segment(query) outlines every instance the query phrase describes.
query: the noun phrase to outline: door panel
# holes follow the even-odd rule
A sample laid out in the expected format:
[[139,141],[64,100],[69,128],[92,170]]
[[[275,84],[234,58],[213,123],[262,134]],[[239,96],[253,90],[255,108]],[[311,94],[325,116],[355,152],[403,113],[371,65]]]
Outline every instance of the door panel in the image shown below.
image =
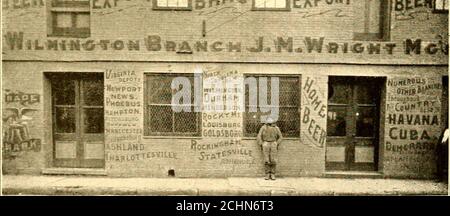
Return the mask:
[[326,170],[346,170],[373,171],[377,169],[378,136],[380,89],[376,88],[381,84],[380,79],[372,78],[338,77],[330,77],[329,86],[327,133],[326,166]]
[[93,73],[65,73],[51,76],[53,101],[54,138],[55,150],[54,159],[54,165],[60,167],[104,167],[104,136],[103,81],[103,74]]

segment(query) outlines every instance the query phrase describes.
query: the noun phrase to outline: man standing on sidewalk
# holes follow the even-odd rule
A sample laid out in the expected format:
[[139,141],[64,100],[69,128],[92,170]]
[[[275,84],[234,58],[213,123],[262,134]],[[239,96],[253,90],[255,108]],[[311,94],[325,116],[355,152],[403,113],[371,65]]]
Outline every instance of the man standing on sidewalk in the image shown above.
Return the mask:
[[279,128],[275,125],[275,121],[269,117],[259,131],[257,138],[258,145],[260,145],[264,156],[265,175],[265,181],[270,179],[275,180],[275,176],[276,166],[278,159],[277,155],[279,146],[282,141],[282,134]]

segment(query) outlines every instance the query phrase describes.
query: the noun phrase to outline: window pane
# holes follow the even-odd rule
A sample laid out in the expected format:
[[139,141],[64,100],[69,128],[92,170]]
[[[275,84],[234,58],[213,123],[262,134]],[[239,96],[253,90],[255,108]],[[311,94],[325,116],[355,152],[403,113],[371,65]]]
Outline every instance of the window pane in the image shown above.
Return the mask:
[[287,105],[294,106],[298,106],[299,100],[299,79],[297,78],[280,78],[280,84],[279,88],[280,92],[280,105],[283,106]]
[[298,97],[298,92],[280,92],[280,97],[279,101],[281,106],[298,106],[299,96]]
[[276,0],[265,0],[265,7],[268,8],[275,8],[276,6]]
[[152,76],[148,76],[148,91],[147,91],[149,98],[149,103],[160,104],[169,104],[171,103],[172,93],[171,87],[172,77]]
[[[299,117],[298,108],[296,107],[294,108],[279,108],[279,115],[277,123],[276,123],[285,137],[299,137],[299,127],[300,121]],[[270,113],[252,112],[245,112],[245,136],[256,136],[263,124],[261,123],[260,116],[266,116]]]
[[87,108],[89,109],[84,109],[84,133],[103,133],[104,129],[104,117],[103,108]]
[[178,0],[178,7],[188,7],[188,0]]
[[[198,113],[191,111],[193,112],[175,112],[174,115],[175,120],[174,124],[175,132],[185,132],[194,133],[198,131],[197,128],[198,123],[197,121],[198,117]],[[191,110],[193,110],[193,107],[191,107]]]
[[255,7],[258,8],[264,8],[266,4],[266,2],[265,4],[266,0],[254,0],[255,2]]
[[71,80],[57,79],[59,80],[55,81],[53,87],[54,87],[53,92],[55,96],[55,104],[58,105],[74,105],[75,103],[75,81]]
[[[146,77],[148,82],[147,86],[148,90],[147,89],[148,99],[149,99],[148,103],[153,104],[171,104],[172,95],[179,91],[177,90],[172,91],[171,86],[172,80],[178,77],[176,76],[158,76],[150,75]],[[191,94],[191,100],[188,104],[192,104],[194,100],[194,76],[184,77],[189,79],[191,88],[190,90]]]
[[104,95],[103,94],[103,80],[85,80],[87,81],[83,81],[84,105],[100,106],[103,106]]
[[169,7],[177,7],[177,0],[166,0],[168,8]]
[[297,78],[293,78],[289,77],[289,78],[284,77],[280,77],[279,79],[280,85],[279,87],[280,91],[294,91],[298,90],[299,86],[299,79]]
[[77,13],[76,16],[76,28],[89,28],[90,26],[90,17],[89,13]]
[[370,14],[368,15],[369,21],[369,33],[380,33],[380,25],[381,1],[379,0],[369,0],[368,4],[369,8],[368,13]]
[[298,137],[299,135],[299,129],[300,123],[299,114],[297,108],[280,108],[280,113],[279,120],[277,124],[281,131],[284,137]]
[[58,12],[57,14],[56,12],[56,27],[61,28],[71,28],[72,26],[72,13],[62,13]]
[[89,7],[89,0],[53,0],[52,2],[52,6],[65,7],[81,7],[79,6],[85,7]]
[[354,32],[361,33],[363,33],[365,28],[365,22],[364,22],[366,18],[366,6],[365,8],[366,1],[364,0],[359,0],[357,1],[352,1],[353,7],[354,30]]
[[373,107],[358,107],[358,110],[356,114],[357,123],[356,126],[356,136],[361,137],[372,137],[375,135],[374,132],[375,126],[374,128],[375,122],[375,117],[376,109]]
[[444,9],[444,0],[435,0],[435,9],[440,10]]
[[345,107],[339,106],[330,106],[328,107],[327,126],[327,135],[330,136],[346,136],[346,124],[345,117],[347,113],[347,108]]
[[256,136],[259,130],[259,129],[262,125],[261,121],[260,120],[260,114],[255,112],[245,112],[245,135],[248,136]]
[[74,108],[56,107],[56,132],[59,133],[75,133],[76,124],[75,115],[75,110]]
[[275,0],[275,6],[278,8],[286,8],[286,0]]
[[160,7],[188,7],[188,0],[157,0],[157,6]]
[[169,106],[149,106],[149,118],[150,116],[149,122],[150,132],[173,132],[172,108]]
[[374,82],[368,83],[370,82],[368,82],[361,85],[357,85],[355,90],[356,98],[358,104],[375,104],[377,100],[378,97],[377,94],[379,90],[379,86],[374,85]]
[[254,0],[255,2],[255,8],[286,8],[286,0]]
[[347,104],[349,99],[349,87],[341,83],[335,83],[331,81],[330,82],[328,92],[329,103]]

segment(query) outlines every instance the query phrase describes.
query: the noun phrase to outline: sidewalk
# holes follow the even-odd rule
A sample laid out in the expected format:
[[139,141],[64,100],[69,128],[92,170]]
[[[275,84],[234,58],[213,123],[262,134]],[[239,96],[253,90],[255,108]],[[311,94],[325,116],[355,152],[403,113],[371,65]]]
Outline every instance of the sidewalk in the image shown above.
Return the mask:
[[5,175],[2,179],[3,195],[164,195],[184,195],[197,196],[218,195],[222,196],[233,195],[266,196],[284,196],[289,195],[293,196],[328,195],[448,195],[447,184],[429,180],[382,179],[352,179],[330,178],[280,178],[275,181],[253,178],[236,177],[226,178],[117,178],[82,176],[40,176],[18,175]]

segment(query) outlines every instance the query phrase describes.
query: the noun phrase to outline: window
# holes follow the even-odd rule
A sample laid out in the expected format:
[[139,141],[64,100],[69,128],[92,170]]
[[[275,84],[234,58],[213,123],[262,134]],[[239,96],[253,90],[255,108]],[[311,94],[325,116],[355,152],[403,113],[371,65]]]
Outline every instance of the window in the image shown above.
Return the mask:
[[389,36],[389,5],[388,0],[363,0],[359,1],[354,1],[354,21],[355,19],[354,28],[354,40],[375,41],[388,40]]
[[52,0],[51,8],[50,9],[51,15],[50,20],[51,26],[49,30],[49,36],[55,36],[72,37],[85,38],[90,36],[90,5],[89,0]]
[[[256,92],[259,94],[263,93],[260,88],[260,78],[267,77],[267,99],[268,105],[265,107],[276,107],[279,111],[279,115],[277,125],[285,137],[299,137],[300,131],[300,115],[299,111],[300,103],[300,84],[299,77],[295,76],[296,77],[277,76],[279,79],[279,104],[271,104],[271,79],[275,76],[258,76],[252,75],[245,78],[247,79],[255,78],[257,87]],[[250,103],[249,102],[250,99],[251,85],[245,85],[245,102],[244,127],[244,137],[256,137],[257,134],[262,125],[260,117],[270,114],[270,112],[261,112],[261,106],[259,99],[256,107]],[[257,107],[257,112],[251,112],[251,111]],[[260,97],[259,95],[251,97]]]
[[192,1],[190,0],[153,0],[153,9],[158,10],[191,10],[192,6]]
[[[200,112],[195,112],[194,97],[194,76],[185,74],[146,74],[146,85],[145,98],[146,102],[145,113],[145,135],[150,136],[200,136],[200,129],[201,117]],[[188,78],[191,84],[191,101],[182,105],[171,105],[172,96],[178,91],[172,91],[171,86],[172,80],[177,77],[184,77]],[[182,111],[178,112],[173,111],[172,106],[189,106],[191,111],[187,112]]]
[[286,11],[290,10],[290,1],[288,0],[253,0],[252,9],[253,10],[271,10]]
[[434,11],[439,12],[448,12],[448,8],[449,4],[448,0],[434,0],[434,6],[433,4],[434,10]]

